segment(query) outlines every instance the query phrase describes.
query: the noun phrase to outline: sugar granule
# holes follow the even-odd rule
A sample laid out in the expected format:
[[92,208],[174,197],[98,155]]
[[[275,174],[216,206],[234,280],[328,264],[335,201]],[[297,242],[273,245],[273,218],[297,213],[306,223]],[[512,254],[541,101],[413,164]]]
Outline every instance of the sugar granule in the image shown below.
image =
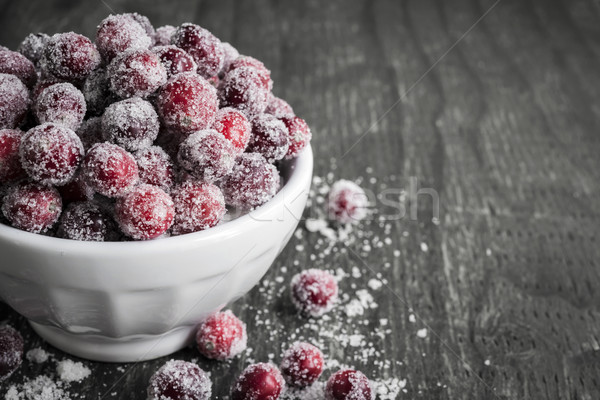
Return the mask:
[[47,361],[49,357],[49,355],[44,349],[37,347],[39,348],[34,348],[30,350],[26,353],[26,357],[28,361],[33,362],[39,363],[43,363]]
[[428,334],[428,332],[426,328],[422,328],[424,329],[419,329],[417,332],[417,336],[420,338],[426,338]]
[[61,380],[67,382],[80,382],[91,374],[91,370],[85,366],[80,362],[75,362],[69,359],[65,359],[57,363],[57,373]]

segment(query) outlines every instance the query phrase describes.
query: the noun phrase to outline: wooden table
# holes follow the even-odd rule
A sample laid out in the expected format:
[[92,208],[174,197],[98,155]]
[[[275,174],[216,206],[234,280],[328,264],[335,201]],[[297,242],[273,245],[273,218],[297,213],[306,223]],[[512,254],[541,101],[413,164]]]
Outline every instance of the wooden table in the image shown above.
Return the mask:
[[[292,333],[319,342],[329,359],[356,366],[374,380],[400,379],[406,385],[397,398],[450,399],[600,399],[600,249],[598,245],[600,192],[600,8],[597,2],[578,0],[333,1],[135,1],[115,0],[76,2],[54,0],[0,1],[0,44],[15,48],[29,31],[51,33],[73,30],[94,38],[95,26],[110,12],[138,11],[148,16],[156,26],[192,21],[205,27],[246,54],[259,58],[272,70],[276,94],[288,100],[312,126],[316,176],[362,180],[362,186],[382,198],[374,199],[375,216],[351,232],[352,243],[340,243],[326,256],[320,234],[301,228],[256,289],[231,306],[248,325],[252,352],[227,363],[208,362],[190,348],[171,357],[195,360],[213,376],[215,399],[225,396],[234,377],[251,361],[279,360],[281,351],[293,338]],[[341,269],[350,274],[340,283],[345,299],[326,321],[309,321],[296,315],[285,290],[292,274],[309,267]],[[85,362],[94,375],[68,388],[71,395],[88,398],[144,399],[148,378],[167,358],[144,363],[119,365]],[[24,331],[28,349],[43,346],[59,360],[68,356],[42,343],[21,318],[5,309],[9,322]],[[54,373],[55,363],[26,363],[0,390],[41,373]],[[378,306],[355,316],[349,304],[367,292]],[[405,207],[405,215],[393,215],[399,204]],[[315,204],[306,215],[320,210]]]

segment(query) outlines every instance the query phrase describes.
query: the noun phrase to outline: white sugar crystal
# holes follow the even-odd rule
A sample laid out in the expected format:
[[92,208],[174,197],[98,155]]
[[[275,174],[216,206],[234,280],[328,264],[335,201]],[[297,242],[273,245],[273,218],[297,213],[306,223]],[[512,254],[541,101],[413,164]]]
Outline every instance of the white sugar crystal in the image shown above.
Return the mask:
[[80,382],[91,374],[91,370],[85,366],[80,362],[75,362],[69,359],[65,359],[57,363],[57,373],[61,380],[68,382]]
[[417,332],[417,336],[420,338],[426,338],[428,334],[428,332],[426,328],[422,328],[424,329],[419,329]]
[[30,362],[43,363],[47,361],[49,357],[49,355],[46,351],[41,348],[33,348],[26,353],[26,357]]

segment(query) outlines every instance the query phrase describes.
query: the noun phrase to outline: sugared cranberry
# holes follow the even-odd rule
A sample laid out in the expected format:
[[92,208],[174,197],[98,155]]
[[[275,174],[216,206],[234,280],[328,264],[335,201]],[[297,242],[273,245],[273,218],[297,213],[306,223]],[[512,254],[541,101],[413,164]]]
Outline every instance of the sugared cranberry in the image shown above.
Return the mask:
[[44,33],[31,33],[22,41],[17,50],[18,52],[22,54],[27,58],[35,65],[37,65],[41,58],[43,53],[43,50],[47,43],[50,37]]
[[151,400],[209,400],[212,392],[212,384],[207,373],[197,365],[193,363],[180,360],[170,360],[165,364],[151,377],[147,391],[148,399]]
[[9,326],[2,326],[0,329],[0,382],[1,382],[10,377],[13,372],[16,371],[21,364],[23,359],[24,345],[23,339],[19,332]]
[[123,233],[134,239],[142,240],[153,239],[162,235],[169,229],[173,222],[174,214],[174,205],[170,196],[164,191],[156,186],[145,184],[141,184],[117,200],[115,207],[116,218]]
[[134,157],[122,148],[116,145],[109,143],[98,143],[91,148],[86,155],[82,163],[82,174],[87,183],[96,191],[101,194],[108,197],[118,197],[122,196],[128,192],[138,183],[139,179],[137,164]]
[[17,52],[11,51],[0,51],[0,73],[11,74],[20,79],[28,88],[32,88],[34,86],[37,79],[37,75],[33,63],[23,55]]
[[328,379],[325,390],[325,400],[373,400],[374,396],[368,379],[364,374],[359,371],[348,369],[337,371]]
[[70,83],[57,83],[44,89],[35,100],[33,107],[34,112],[37,119],[40,124],[50,122],[62,125],[72,130],[76,130],[80,127],[86,112],[86,103],[83,94],[74,86]]
[[172,38],[172,43],[181,48],[191,55],[198,65],[198,74],[205,78],[209,78],[218,74],[222,67],[224,62],[225,54],[220,40],[207,30],[191,23],[183,23],[176,31]]
[[167,46],[158,46],[153,48],[152,51],[158,56],[166,70],[169,78],[183,72],[195,72],[197,69],[197,65],[193,58],[186,52],[182,49],[173,45],[169,45]]
[[272,89],[273,83],[270,77],[270,70],[267,69],[262,62],[252,57],[248,56],[240,56],[231,62],[228,71],[229,72],[235,69],[243,67],[247,67],[255,69],[258,74],[263,85],[269,92]]
[[152,44],[154,44],[155,29],[150,21],[147,17],[136,12],[132,13],[126,13],[122,15],[127,16],[131,18],[140,24],[144,29],[146,33],[152,40]]
[[285,381],[276,366],[266,363],[257,363],[247,367],[238,378],[232,387],[231,400],[277,400],[285,387]]
[[69,81],[76,82],[81,81],[87,77],[100,64],[101,58],[97,48],[87,37],[73,32],[54,34],[48,41],[43,53],[42,67],[53,76]]
[[44,184],[63,185],[70,181],[73,177],[83,156],[84,150],[80,139],[73,131],[61,125],[50,123],[46,123],[33,128],[26,132],[21,141],[20,148],[20,155],[22,167],[31,179]]
[[129,15],[111,15],[102,21],[99,26],[96,35],[96,44],[100,53],[105,61],[109,62],[118,54],[127,50],[142,50],[150,48],[152,40],[145,30],[145,28]]
[[174,188],[171,193],[174,203],[176,212],[172,229],[172,235],[180,235],[205,230],[218,224],[224,216],[226,211],[224,197],[220,189],[211,183],[203,182],[191,179],[192,180],[185,180]]
[[314,383],[322,375],[324,360],[323,353],[315,346],[305,342],[296,342],[284,353],[281,364],[281,371],[287,383],[292,386],[301,387],[305,387]]
[[317,269],[308,269],[294,276],[291,282],[291,295],[292,301],[298,310],[312,317],[319,317],[332,309],[336,302],[338,297],[338,286],[334,277],[326,271]]
[[218,109],[218,102],[215,88],[208,83],[205,79],[193,73],[182,73],[172,78],[160,89],[157,101],[157,109],[162,121],[166,128],[174,130],[181,133],[189,133],[210,127],[214,121],[215,115]]
[[227,42],[222,42],[222,47],[224,51],[224,61],[223,66],[219,74],[219,77],[224,77],[225,73],[229,71],[230,66],[233,61],[239,57],[239,53],[237,49]]
[[219,95],[220,102],[222,107],[230,106],[239,109],[248,116],[253,116],[262,113],[266,108],[269,95],[269,89],[264,86],[260,75],[257,70],[251,67],[239,67],[226,74],[220,86]]
[[29,93],[27,88],[16,76],[7,74],[0,74],[0,128],[13,129],[23,122],[30,104]]
[[87,107],[89,115],[100,116],[108,106],[119,99],[110,89],[110,80],[106,69],[102,68],[98,68],[89,75],[84,83],[82,90],[87,103]]
[[155,32],[155,38],[154,36],[156,46],[165,46],[171,44],[171,39],[176,30],[175,26],[169,25],[158,27]]
[[19,130],[3,129],[0,132],[0,185],[9,182],[25,177],[26,174],[21,165],[19,154],[19,148],[23,132]]
[[230,107],[219,109],[216,115],[212,128],[220,133],[233,144],[238,154],[243,153],[247,146],[251,135],[251,125],[245,115],[240,111]]
[[194,133],[181,143],[178,154],[178,160],[181,166],[198,178],[208,182],[213,182],[223,177],[230,172],[234,165],[236,153],[232,144],[222,135],[213,129],[209,129]]
[[48,78],[45,78],[37,81],[36,85],[34,87],[31,92],[31,96],[32,104],[36,104],[35,103],[40,94],[47,88],[54,85],[59,83],[63,83],[62,81],[56,78],[52,77]]
[[67,239],[83,241],[108,241],[114,230],[113,222],[109,214],[101,208],[98,204],[91,202],[76,202],[68,205],[65,209],[60,218],[58,225],[58,236]]
[[80,138],[86,152],[95,144],[104,141],[101,122],[102,121],[101,117],[92,117],[88,119],[83,121],[79,128],[76,132]]
[[133,154],[137,162],[140,178],[140,183],[151,184],[159,187],[168,192],[173,185],[174,177],[173,163],[168,155],[161,147],[156,146],[152,146],[139,150]]
[[199,327],[196,336],[196,342],[200,353],[209,358],[219,360],[223,360],[232,358],[241,353],[246,348],[247,340],[246,325],[233,314],[229,309],[225,311],[216,313],[207,318]]
[[58,191],[54,188],[35,183],[21,183],[9,188],[4,198],[2,206],[2,211],[4,215],[15,228],[35,233],[40,233],[44,232],[54,225],[58,219],[62,210],[62,202]]
[[292,107],[284,100],[280,98],[273,95],[270,95],[267,107],[265,113],[273,115],[278,118],[288,117],[292,119],[295,115]]
[[251,210],[265,203],[275,195],[280,185],[280,178],[279,173],[275,167],[267,162],[266,159],[259,154],[253,153],[244,153],[237,159],[237,163],[229,174],[225,178],[222,186],[227,204],[245,210]]
[[149,50],[128,50],[115,57],[108,68],[108,73],[110,77],[110,84],[111,90],[121,98],[126,98],[136,96],[141,97],[145,97],[154,92],[167,81],[167,75],[166,71],[157,55]]
[[142,99],[136,97],[117,102],[110,105],[105,111],[102,117],[102,127],[103,135],[105,139],[122,147],[129,151],[134,151],[151,145],[158,135],[160,125],[157,113],[151,103]]
[[252,134],[247,151],[261,154],[271,163],[282,159],[287,153],[289,145],[288,132],[285,124],[272,115],[268,114],[261,114],[252,119]]
[[355,223],[365,218],[367,214],[368,200],[367,196],[363,189],[353,182],[346,180],[339,180],[333,184],[328,195],[328,200],[327,204],[330,218],[334,219],[341,223]]
[[74,202],[81,202],[91,200],[94,196],[95,191],[88,185],[86,181],[82,176],[80,170],[78,170],[72,180],[66,184],[58,187],[57,188],[64,204],[68,204]]
[[309,127],[303,119],[293,116],[295,117],[285,117],[281,118],[288,129],[289,134],[290,144],[286,157],[289,159],[297,157],[300,153],[310,142],[312,135]]

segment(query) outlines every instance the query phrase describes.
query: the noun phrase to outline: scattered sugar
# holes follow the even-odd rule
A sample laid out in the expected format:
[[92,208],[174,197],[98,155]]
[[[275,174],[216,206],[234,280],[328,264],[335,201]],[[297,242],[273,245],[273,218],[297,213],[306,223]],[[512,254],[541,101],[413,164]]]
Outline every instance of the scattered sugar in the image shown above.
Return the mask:
[[420,247],[423,252],[427,252],[428,250],[428,245],[426,243],[422,242],[420,245]]
[[61,380],[68,382],[80,382],[91,374],[91,370],[85,366],[80,362],[75,362],[69,359],[65,359],[57,363],[57,373]]
[[368,282],[368,286],[373,290],[377,290],[381,288],[383,284],[380,280],[376,279],[370,279]]
[[484,361],[484,365],[489,366],[491,363],[489,359],[487,359]]
[[424,329],[419,329],[417,332],[417,337],[422,338],[426,338],[428,334],[428,332],[426,328],[422,328]]
[[410,323],[414,323],[416,322],[416,318],[414,314],[410,314],[408,318],[408,319]]
[[43,363],[47,361],[49,357],[49,355],[46,351],[41,348],[37,347],[39,348],[34,348],[30,350],[26,353],[26,357],[28,361],[38,363]]
[[71,398],[69,394],[65,392],[61,382],[56,382],[46,375],[41,375],[30,380],[26,380],[23,384],[10,386],[5,396],[5,400],[70,400]]

